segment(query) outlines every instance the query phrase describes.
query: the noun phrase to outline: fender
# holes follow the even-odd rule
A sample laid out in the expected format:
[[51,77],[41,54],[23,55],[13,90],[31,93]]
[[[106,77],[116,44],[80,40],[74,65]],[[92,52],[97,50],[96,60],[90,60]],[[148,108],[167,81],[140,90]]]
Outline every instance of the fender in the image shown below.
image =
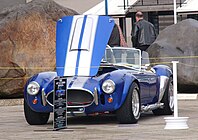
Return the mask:
[[157,65],[153,67],[155,69],[156,73],[158,76],[159,83],[158,88],[158,103],[160,103],[164,95],[166,88],[168,84],[169,79],[172,75],[172,71],[171,71],[170,67],[169,67],[165,65]]
[[[52,90],[51,89],[47,89],[47,87],[49,87],[53,88],[53,86],[48,86],[53,80],[57,75],[57,73],[55,72],[43,72],[38,74],[37,74],[31,77],[26,84],[24,90],[24,98],[27,103],[30,107],[31,109],[37,112],[50,112],[52,111],[52,107],[48,105],[44,106],[42,104],[42,99],[41,95],[42,89],[44,89],[48,91]],[[41,86],[38,94],[36,95],[29,95],[27,92],[27,86],[31,81],[35,81]],[[39,100],[37,104],[33,104],[32,101],[35,99]],[[47,91],[46,93],[48,93]]]
[[[132,83],[136,80],[135,76],[130,74],[127,74],[127,70],[125,73],[121,73],[120,70],[116,70],[106,75],[105,76],[101,82],[106,81],[104,80],[110,79],[115,82],[116,86],[114,93],[110,94],[104,94],[101,88],[102,87],[98,87],[98,95],[100,96],[102,94],[104,95],[105,101],[105,108],[104,105],[99,103],[100,104],[96,106],[95,104],[94,104],[86,108],[85,109],[87,114],[93,113],[96,112],[105,112],[106,110],[110,111],[114,111],[120,108],[125,101],[126,98],[128,94],[128,92]],[[107,100],[110,97],[114,98],[113,99],[113,103],[108,103]],[[123,71],[122,69],[121,71]],[[94,112],[93,111],[94,109]]]
[[157,75],[160,76],[165,76],[169,77],[172,76],[172,72],[170,67],[165,65],[157,65],[153,67],[155,70]]
[[[119,94],[118,98],[119,96],[119,100],[115,106],[114,110],[115,108],[116,110],[120,108],[125,101],[126,98],[128,94],[128,92],[132,83],[138,79],[133,75],[126,73],[124,75],[123,73],[123,78],[122,78],[124,82],[123,83],[123,89],[121,93],[117,93]],[[139,83],[138,84],[139,86]]]

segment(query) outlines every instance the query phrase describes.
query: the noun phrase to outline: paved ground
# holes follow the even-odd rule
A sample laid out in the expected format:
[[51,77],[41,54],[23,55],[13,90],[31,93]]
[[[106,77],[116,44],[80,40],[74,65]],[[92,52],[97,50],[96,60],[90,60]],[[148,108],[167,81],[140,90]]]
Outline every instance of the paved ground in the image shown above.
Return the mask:
[[100,139],[115,140],[161,140],[198,140],[198,100],[181,100],[178,102],[179,106],[179,117],[189,117],[188,123],[189,129],[183,130],[164,130],[165,125],[164,116],[155,116],[150,113],[143,114],[141,118],[137,124],[133,125],[132,124],[124,125],[118,124],[115,117],[111,116],[84,117],[70,118],[68,120],[69,124],[67,129],[62,130],[58,131],[52,131],[52,115],[47,125],[37,126],[31,126],[26,123],[23,112],[23,105],[11,106],[0,106],[0,140],[14,140],[37,139],[47,140],[51,139],[78,140],[96,140]]

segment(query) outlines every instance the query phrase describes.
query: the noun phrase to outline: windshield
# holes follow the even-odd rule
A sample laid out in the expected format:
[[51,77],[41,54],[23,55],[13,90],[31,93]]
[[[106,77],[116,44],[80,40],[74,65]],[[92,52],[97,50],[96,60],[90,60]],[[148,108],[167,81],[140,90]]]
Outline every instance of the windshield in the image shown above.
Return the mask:
[[113,48],[107,47],[105,53],[104,61],[106,61],[106,62],[118,65],[133,66],[131,67],[140,68],[141,66],[141,51],[137,49],[132,48],[116,47],[111,47]]

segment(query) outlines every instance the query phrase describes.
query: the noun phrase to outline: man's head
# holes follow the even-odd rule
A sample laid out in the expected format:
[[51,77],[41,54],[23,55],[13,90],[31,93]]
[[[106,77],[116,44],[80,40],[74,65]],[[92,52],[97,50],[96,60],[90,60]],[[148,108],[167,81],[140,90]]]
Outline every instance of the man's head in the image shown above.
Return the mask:
[[137,22],[142,19],[143,19],[143,13],[139,11],[136,13],[136,20]]

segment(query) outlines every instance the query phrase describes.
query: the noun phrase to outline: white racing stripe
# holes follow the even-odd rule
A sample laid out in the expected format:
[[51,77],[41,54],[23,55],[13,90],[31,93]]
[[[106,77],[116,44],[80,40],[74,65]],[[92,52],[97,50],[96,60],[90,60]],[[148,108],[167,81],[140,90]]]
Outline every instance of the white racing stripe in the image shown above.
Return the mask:
[[[83,15],[79,16],[74,16],[72,23],[68,45],[65,61],[64,75],[67,76],[73,76],[77,74],[75,74],[76,66],[78,69],[77,75],[82,76],[89,76],[90,72],[93,48],[94,46],[95,37],[98,21],[98,16],[87,16],[87,18],[83,35],[82,40],[82,42],[79,42],[80,40],[81,31],[83,30],[82,28],[84,17]],[[79,51],[78,52],[79,43],[81,43],[80,49],[80,55],[79,60],[77,60]],[[78,63],[77,61],[79,61],[79,64],[77,67],[76,64]]]
[[[66,76],[74,76],[75,74],[76,65],[77,59],[78,51],[71,51],[71,49],[77,49],[78,47],[79,42],[80,38],[81,28],[82,30],[82,24],[83,20],[84,16],[83,15],[81,16],[74,16],[73,18],[72,27],[71,25],[70,35],[68,43],[68,47],[67,49],[65,61],[64,74]],[[77,25],[77,20],[78,20],[78,24]],[[83,19],[81,20],[78,19]]]
[[93,51],[94,43],[96,36],[95,37],[98,21],[98,16],[87,16],[87,20],[85,28],[85,31],[83,35],[82,44],[81,48],[85,48],[84,49],[88,48],[88,51],[81,51],[79,63],[78,75],[84,75],[89,76],[91,67],[92,67],[91,65],[92,55]]
[[75,88],[75,87],[79,88],[83,88],[85,84],[89,77],[81,77],[76,79],[75,79],[73,84],[72,84],[71,88]]

